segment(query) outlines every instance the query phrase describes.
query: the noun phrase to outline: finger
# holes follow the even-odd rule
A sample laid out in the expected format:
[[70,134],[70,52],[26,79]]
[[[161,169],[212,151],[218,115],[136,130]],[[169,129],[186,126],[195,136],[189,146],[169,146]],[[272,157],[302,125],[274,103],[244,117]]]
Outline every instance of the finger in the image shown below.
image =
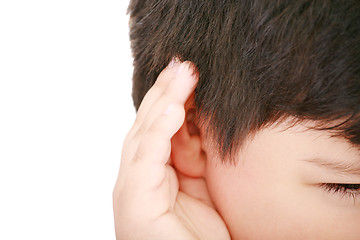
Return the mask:
[[168,95],[177,103],[184,105],[190,95],[194,90],[196,86],[198,79],[198,73],[196,67],[193,63],[189,61],[186,61],[177,67],[176,71],[176,78],[168,84],[168,85],[164,93]]
[[123,144],[122,158],[121,165],[122,166],[126,165],[133,157],[135,153],[139,143],[140,138],[134,140],[134,135],[137,133],[143,122],[146,122],[145,118],[149,111],[153,107],[155,100],[156,102],[166,89],[168,85],[176,76],[176,70],[177,66],[181,64],[180,60],[177,58],[173,58],[166,68],[161,72],[156,81],[149,91],[148,91],[143,100],[138,110],[135,122],[130,130],[127,135]]
[[146,94],[138,110],[135,122],[135,125],[141,125],[143,121],[149,110],[153,104],[163,93],[171,80],[175,78],[176,77],[174,69],[180,64],[181,64],[179,59],[177,58],[173,58],[166,68],[161,72],[153,86],[150,89]]
[[163,93],[153,104],[152,108],[148,112],[145,118],[146,119],[139,128],[137,135],[142,135],[142,133],[147,131],[147,130],[165,109],[169,104],[171,102],[184,106],[186,101],[193,92],[196,86],[198,78],[195,67],[192,63],[187,61],[177,66],[176,73],[176,77],[169,83],[167,87]]
[[[136,149],[138,148],[139,141],[141,141],[143,135],[153,123],[161,114],[170,103],[172,101],[183,106],[189,95],[193,92],[198,79],[196,75],[194,75],[194,65],[189,62],[180,63],[178,62],[173,62],[173,65],[168,70],[168,72],[172,72],[172,76],[167,75],[163,75],[157,79],[161,82],[168,82],[166,88],[158,99],[154,100],[156,93],[152,92],[146,100],[142,104],[142,108],[139,112],[138,121],[132,128],[126,138],[123,149],[122,165],[125,165],[132,161],[133,157],[136,153]],[[142,123],[140,127],[138,123]],[[147,114],[144,118],[145,112]]]
[[171,104],[158,119],[156,119],[143,136],[140,142],[133,161],[133,167],[135,167],[134,174],[141,177],[142,181],[139,185],[145,190],[150,190],[159,187],[164,179],[165,169],[165,165],[170,156],[171,148],[171,138],[180,128],[184,120],[185,114],[183,106],[179,104]]

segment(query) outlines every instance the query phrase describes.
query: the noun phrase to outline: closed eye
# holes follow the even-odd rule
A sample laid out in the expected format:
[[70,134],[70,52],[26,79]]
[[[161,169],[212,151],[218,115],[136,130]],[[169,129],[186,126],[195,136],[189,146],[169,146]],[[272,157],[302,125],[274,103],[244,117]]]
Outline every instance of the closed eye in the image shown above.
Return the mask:
[[348,198],[353,199],[355,205],[356,201],[360,201],[360,184],[352,184],[334,183],[323,183],[318,185],[326,191],[333,194],[337,194],[342,198]]

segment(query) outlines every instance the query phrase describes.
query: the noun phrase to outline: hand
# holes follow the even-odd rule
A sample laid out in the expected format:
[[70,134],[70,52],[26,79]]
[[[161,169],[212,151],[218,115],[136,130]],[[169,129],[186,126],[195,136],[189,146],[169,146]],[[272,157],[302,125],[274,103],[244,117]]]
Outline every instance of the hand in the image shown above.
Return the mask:
[[[113,193],[113,199],[116,239],[154,239],[158,240],[185,239],[230,239],[226,226],[214,208],[209,203],[209,199],[200,199],[190,195],[192,191],[185,193],[179,190],[179,182],[176,170],[170,165],[171,141],[172,136],[177,132],[183,123],[185,115],[184,104],[196,86],[198,78],[190,62],[181,63],[174,60],[162,72],[154,85],[146,95],[140,107],[134,124],[127,136],[124,143],[120,169]],[[183,188],[192,189],[197,186],[206,188],[206,184],[188,185],[192,181],[187,181],[182,184]],[[182,175],[181,179],[186,179]]]

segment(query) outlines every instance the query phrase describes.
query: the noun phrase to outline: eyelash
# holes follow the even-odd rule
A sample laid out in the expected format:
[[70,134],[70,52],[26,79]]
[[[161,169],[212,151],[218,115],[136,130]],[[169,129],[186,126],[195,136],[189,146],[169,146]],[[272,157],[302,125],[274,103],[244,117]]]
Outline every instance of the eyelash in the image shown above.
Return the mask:
[[321,187],[327,191],[327,192],[335,194],[339,194],[341,197],[342,198],[351,198],[354,200],[354,204],[356,200],[360,199],[360,184],[347,184],[327,183],[323,183],[319,185]]

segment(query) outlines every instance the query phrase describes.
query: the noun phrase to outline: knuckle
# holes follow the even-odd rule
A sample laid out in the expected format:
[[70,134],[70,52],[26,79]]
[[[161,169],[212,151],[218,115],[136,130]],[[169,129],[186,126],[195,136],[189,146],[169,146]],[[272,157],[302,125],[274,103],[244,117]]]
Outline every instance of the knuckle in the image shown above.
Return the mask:
[[159,134],[155,131],[156,132],[152,132],[151,127],[145,135],[143,135],[143,136],[139,143],[138,147],[133,156],[133,162],[135,163],[140,162],[149,157],[149,153],[151,156],[151,152],[155,146],[154,145],[154,144],[158,144],[159,138]]
[[153,92],[160,93],[164,91],[165,90],[163,85],[160,81],[156,81],[152,87],[151,88],[151,89]]
[[136,134],[135,132],[135,137],[138,138],[142,138],[142,137],[145,133],[147,129],[147,127],[145,123],[141,124],[138,128]]
[[140,148],[136,151],[134,155],[133,160],[135,163],[138,162],[140,162],[144,157],[144,153],[143,153],[141,145],[143,144],[140,144]]
[[157,119],[153,124],[152,123],[148,130],[148,134],[154,136],[152,135],[157,135],[161,133],[162,131],[163,124],[161,123],[164,121],[160,121],[163,119],[159,118],[161,119]]
[[166,102],[164,103],[169,103],[171,98],[171,95],[167,92],[169,91],[164,91],[161,97],[161,101]]

